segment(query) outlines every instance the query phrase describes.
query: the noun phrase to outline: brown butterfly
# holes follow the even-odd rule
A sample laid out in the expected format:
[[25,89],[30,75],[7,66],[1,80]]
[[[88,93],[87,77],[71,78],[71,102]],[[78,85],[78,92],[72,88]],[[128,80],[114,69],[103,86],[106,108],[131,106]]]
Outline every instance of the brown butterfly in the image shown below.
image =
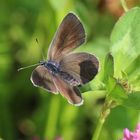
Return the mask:
[[98,59],[93,55],[92,54],[81,52],[83,53],[71,53],[74,49],[78,47],[85,42],[85,37],[86,37],[84,28],[82,24],[76,15],[72,13],[68,13],[63,20],[58,29],[49,47],[48,56],[48,60],[46,61],[40,61],[38,66],[34,69],[31,76],[31,80],[34,86],[41,87],[52,93],[56,94],[58,92],[68,100],[68,102],[77,106],[81,105],[83,104],[83,100],[80,92],[77,86],[85,84],[92,80],[94,78],[98,71],[99,63]]

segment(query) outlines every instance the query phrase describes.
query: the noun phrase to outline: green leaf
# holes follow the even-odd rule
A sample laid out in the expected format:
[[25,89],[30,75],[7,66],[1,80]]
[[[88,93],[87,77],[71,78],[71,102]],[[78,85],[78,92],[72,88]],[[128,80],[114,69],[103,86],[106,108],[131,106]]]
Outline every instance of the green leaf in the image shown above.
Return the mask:
[[126,91],[124,89],[120,83],[116,82],[116,83],[113,89],[109,94],[109,98],[110,96],[112,98],[119,103],[121,103],[126,99],[127,99]]
[[126,72],[128,76],[128,80],[130,81],[133,88],[135,88],[135,91],[139,91],[140,89],[140,83],[139,85],[140,81],[140,55],[137,55],[139,56],[135,59],[134,60],[125,70],[125,72]]
[[106,86],[106,88],[109,94],[111,91],[112,91],[116,84],[116,79],[112,77],[109,77],[108,82]]
[[104,66],[104,75],[103,80],[105,84],[108,84],[108,81],[109,77],[113,77],[114,73],[114,63],[113,56],[109,53],[108,53],[105,59]]
[[134,92],[128,95],[128,98],[123,101],[122,105],[128,107],[135,109],[138,109],[139,111],[140,107],[140,91],[135,91],[137,92]]
[[[106,126],[107,124],[109,128],[111,125],[111,129],[113,130],[117,130],[117,132],[120,128],[122,129],[127,128],[131,129],[129,128],[133,129],[135,125],[136,124],[137,124],[139,116],[139,111],[137,111],[133,109],[127,108],[123,106],[118,106],[114,108],[113,108],[109,116],[108,115],[108,119],[106,121]],[[116,140],[118,139],[118,133],[116,136]],[[119,120],[119,124],[118,121],[115,120]]]
[[140,8],[136,7],[137,8],[134,8],[125,13],[124,16],[121,17],[116,24],[112,32],[111,37],[112,46],[111,48],[111,52],[114,58],[115,70],[115,74],[114,72],[115,77],[121,77],[121,71],[124,71],[126,67],[128,67],[140,53]]
[[122,78],[126,80],[128,79],[128,76],[126,72],[122,71],[121,70]]
[[140,53],[132,62],[125,70],[128,74],[129,74],[133,73],[136,69],[140,68]]

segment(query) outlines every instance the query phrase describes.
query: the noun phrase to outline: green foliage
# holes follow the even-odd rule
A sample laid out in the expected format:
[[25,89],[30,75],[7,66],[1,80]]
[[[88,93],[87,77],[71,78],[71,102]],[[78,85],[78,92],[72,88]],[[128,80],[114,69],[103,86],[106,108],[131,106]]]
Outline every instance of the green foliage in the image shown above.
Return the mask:
[[139,103],[140,99],[140,91],[135,91],[137,92],[133,92],[129,94],[127,99],[123,100],[122,105],[126,106],[127,107],[133,108],[134,109],[138,109],[139,111],[140,107],[140,101]]
[[[139,76],[140,56],[140,39],[139,41],[140,35],[140,8],[137,7],[132,9],[127,12],[119,19],[115,25],[111,35],[111,55],[110,53],[106,56],[104,64],[104,68],[103,81],[105,85],[107,93],[105,102],[102,113],[104,118],[106,118],[106,112],[112,108],[117,106],[118,105],[124,106],[130,109],[130,108],[139,110],[140,108],[139,103],[140,105],[140,85],[138,84],[140,80]],[[137,114],[136,117],[132,119],[135,121],[138,119]],[[118,119],[118,117],[113,116],[115,117],[112,117]],[[112,136],[113,137],[116,135]],[[117,136],[116,139],[118,138]]]
[[111,35],[111,41],[112,43],[111,52],[114,58],[115,64],[115,76],[117,77],[121,77],[121,71],[128,67],[128,65],[129,65],[137,58],[140,53],[139,44],[140,46],[140,38],[139,40],[140,34],[140,23],[139,25],[140,19],[140,8],[137,7],[130,10],[119,19],[114,28]]
[[129,66],[128,64],[128,66],[125,70],[127,73],[129,75],[133,73],[138,69],[140,68],[140,64],[139,66],[140,62],[140,55],[138,55],[130,64]]
[[[119,107],[113,109],[105,125],[101,134],[100,139],[109,140],[113,140],[121,138],[123,128],[128,127],[133,128],[138,120],[139,112],[136,110],[140,109],[140,73],[139,75],[140,67],[140,9],[137,7],[130,10],[121,17],[115,25],[116,19],[108,11],[102,12],[99,5],[99,0],[94,1],[88,0],[81,1],[83,0],[76,1],[72,0],[64,1],[49,0],[21,1],[16,0],[12,1],[8,0],[6,1],[2,0],[0,6],[1,11],[0,14],[0,70],[0,138],[6,140],[10,140],[25,139],[23,140],[33,139],[33,137],[38,137],[42,140],[48,139],[53,140],[58,136],[59,136],[67,140],[90,140],[92,136],[92,130],[95,130],[95,125],[106,97],[110,100],[115,102]],[[87,43],[80,47],[76,51],[88,52],[94,54],[99,58],[100,64],[100,71],[93,81],[81,88],[85,102],[83,106],[79,107],[75,107],[68,104],[66,100],[59,95],[54,95],[38,88],[34,87],[30,81],[30,76],[33,69],[17,72],[17,68],[36,63],[41,59],[41,50],[47,54],[47,49],[58,26],[63,18],[69,11],[74,11],[80,18],[87,32]],[[39,41],[39,48],[35,41],[36,37]],[[109,36],[112,30],[111,42],[110,44]]]
[[114,62],[113,57],[110,53],[108,54],[107,55],[105,59],[104,66],[104,75],[103,80],[106,84],[107,83],[109,82],[109,78],[114,76]]
[[[112,32],[111,37],[112,45],[111,50],[113,57],[111,60],[107,59],[105,61],[104,68],[106,72],[104,75],[106,75],[113,76],[116,78],[109,77],[108,81],[107,79],[104,81],[107,81],[106,85],[109,93],[109,96],[114,99],[118,103],[119,103],[128,107],[133,107],[131,108],[138,109],[139,107],[139,101],[138,103],[139,97],[139,91],[135,91],[135,89],[130,89],[129,84],[130,84],[134,85],[131,79],[129,75],[134,72],[139,68],[140,60],[139,53],[140,55],[140,48],[139,50],[140,43],[139,39],[140,35],[140,25],[138,24],[140,21],[140,8],[134,8],[130,10],[119,19],[114,28]],[[114,75],[112,75],[112,72],[111,72],[114,67],[115,71]],[[130,91],[130,90],[134,90],[134,93]],[[106,74],[108,70],[109,73],[110,74]],[[114,66],[113,63],[113,59],[114,57]],[[112,60],[112,65],[110,62]],[[129,81],[132,82],[132,83],[129,83]],[[110,66],[110,70],[107,69],[109,69]],[[138,83],[138,78],[137,81]]]
[[113,89],[110,91],[109,96],[114,99],[117,103],[122,103],[123,100],[127,99],[126,91],[124,89],[121,84],[116,81],[115,82],[114,84],[113,82],[114,86]]

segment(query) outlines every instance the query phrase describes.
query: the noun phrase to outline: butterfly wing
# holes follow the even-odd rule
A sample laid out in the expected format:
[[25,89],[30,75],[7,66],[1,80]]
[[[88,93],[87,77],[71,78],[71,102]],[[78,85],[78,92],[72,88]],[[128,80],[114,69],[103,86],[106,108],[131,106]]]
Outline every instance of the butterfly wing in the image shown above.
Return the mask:
[[48,55],[48,59],[50,60],[59,61],[63,55],[64,55],[70,52],[74,49],[79,46],[83,43],[85,42],[85,31],[83,26],[79,20],[77,16],[72,13],[70,13],[66,15],[59,27],[49,47]]
[[99,61],[98,60],[94,55],[87,53],[75,53],[62,57],[64,58],[60,61],[60,65],[61,71],[65,72],[74,77],[77,82],[77,85],[84,84],[85,84],[92,80],[98,72],[99,65]]
[[52,79],[52,77],[50,73],[48,71],[44,66],[39,66],[33,70],[32,74],[30,80],[31,78],[31,82],[32,82],[34,86],[38,86],[43,88],[48,91],[56,94],[57,90],[57,88],[56,88]]
[[55,84],[61,95],[67,99],[69,103],[70,103],[76,106],[79,106],[83,104],[83,100],[81,96],[80,92],[77,87],[71,86],[58,76],[54,75],[53,78],[53,80]]

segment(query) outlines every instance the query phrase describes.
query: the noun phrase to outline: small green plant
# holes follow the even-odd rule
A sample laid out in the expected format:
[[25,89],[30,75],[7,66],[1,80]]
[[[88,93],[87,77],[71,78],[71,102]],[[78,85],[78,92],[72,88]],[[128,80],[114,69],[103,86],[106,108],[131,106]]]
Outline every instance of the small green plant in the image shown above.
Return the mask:
[[105,86],[106,92],[106,96],[104,104],[101,112],[100,115],[98,123],[93,135],[92,140],[98,140],[102,127],[104,123],[112,108],[113,108],[120,105],[123,106],[134,109],[140,109],[140,77],[139,73],[140,69],[140,53],[139,49],[140,45],[140,8],[136,7],[129,10],[128,9],[124,0],[122,0],[122,5],[124,9],[126,12],[118,21],[115,26],[112,32],[110,39],[112,44],[111,43],[111,48],[110,53],[108,53],[105,59],[103,70],[104,68],[104,71],[103,82]]

